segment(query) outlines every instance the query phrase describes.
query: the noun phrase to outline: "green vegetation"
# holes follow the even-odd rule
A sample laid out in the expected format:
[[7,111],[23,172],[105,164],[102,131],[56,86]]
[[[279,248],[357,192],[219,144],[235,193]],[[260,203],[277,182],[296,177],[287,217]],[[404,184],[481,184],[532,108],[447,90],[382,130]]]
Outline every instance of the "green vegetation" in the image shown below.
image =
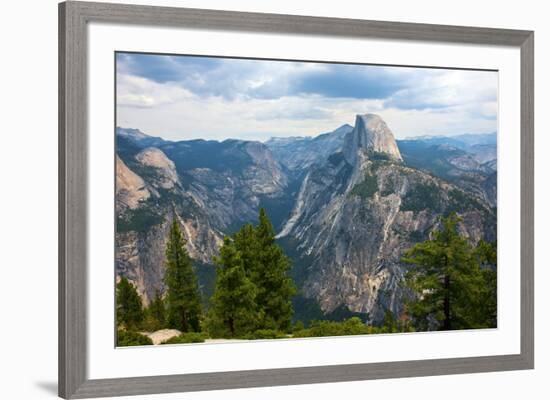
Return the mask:
[[437,185],[430,182],[419,183],[414,186],[414,190],[409,190],[403,199],[401,206],[401,211],[409,211],[418,212],[427,209],[433,210],[435,211],[440,210],[441,206],[440,190]]
[[201,301],[196,276],[194,272],[191,260],[185,247],[185,241],[176,218],[170,228],[169,236],[165,251],[166,259],[166,264],[165,281],[167,289],[166,296],[166,307],[168,322],[171,327],[178,329],[183,332],[196,331],[200,331],[201,305]]
[[153,343],[150,338],[135,331],[121,329],[117,331],[117,346],[121,347],[128,346],[133,346],[152,345]]
[[435,234],[433,239],[417,244],[407,252],[403,260],[412,266],[406,277],[406,285],[414,294],[414,298],[406,303],[406,307],[417,330],[448,330],[496,327],[497,296],[496,277],[496,244],[490,244],[482,241],[475,247],[469,244],[467,240],[458,234],[457,229],[460,218],[453,213],[449,217],[442,220],[442,229]]
[[149,331],[154,331],[162,329],[166,326],[166,309],[164,300],[159,292],[157,291],[154,299],[150,302],[149,306],[144,311],[145,318],[142,324],[142,329]]
[[[457,227],[460,220],[454,213],[442,220],[441,229],[433,235],[433,239],[418,243],[407,251],[403,261],[410,265],[404,284],[410,296],[405,302],[405,311],[397,317],[388,311],[381,323],[375,326],[368,324],[368,315],[353,313],[344,307],[325,315],[316,302],[297,294],[293,281],[289,276],[290,263],[286,254],[275,241],[273,228],[266,212],[262,208],[257,225],[247,224],[232,236],[226,236],[219,257],[215,258],[216,268],[215,289],[208,306],[208,312],[203,317],[196,275],[185,247],[185,240],[176,221],[172,222],[166,247],[166,293],[164,297],[158,291],[145,310],[135,287],[125,278],[121,278],[117,286],[117,346],[151,345],[151,339],[138,332],[172,328],[182,331],[181,335],[167,340],[162,344],[200,343],[209,338],[260,339],[271,339],[358,335],[420,331],[482,328],[495,327],[497,306],[496,287],[496,244],[480,241],[475,247],[458,234]],[[309,316],[305,319],[292,322],[294,307],[300,314]]]
[[[257,227],[247,224],[231,237],[226,237],[219,256],[214,260],[217,266],[214,293],[210,300],[208,314],[203,318],[196,275],[185,247],[185,241],[176,219],[172,222],[166,246],[166,271],[165,275],[166,293],[164,297],[158,292],[147,308],[143,309],[140,298],[135,288],[126,278],[122,278],[117,287],[117,321],[122,337],[127,337],[139,344],[148,344],[148,338],[136,333],[138,329],[152,331],[167,328],[179,329],[183,334],[165,343],[195,343],[204,341],[208,337],[241,338],[275,338],[286,337],[285,332],[290,331],[293,311],[291,299],[296,292],[292,279],[288,276],[290,261],[280,246],[275,243],[275,232],[265,211],[261,208]],[[128,338],[118,343],[130,343]]]
[[426,235],[425,232],[423,232],[419,230],[414,230],[416,231],[411,231],[409,235],[409,239],[414,242],[418,242],[422,240]]
[[144,316],[141,299],[135,287],[124,277],[122,277],[116,287],[116,294],[117,304],[116,311],[117,325],[129,330],[137,328],[142,323]]
[[212,337],[236,337],[241,336],[252,330],[257,326],[260,316],[256,301],[257,289],[245,272],[242,256],[230,238],[226,237],[220,252],[220,256],[216,261],[218,268],[215,292],[211,300],[211,306],[206,321],[206,326]]
[[384,182],[384,186],[383,187],[380,191],[380,196],[385,197],[390,195],[394,193],[394,188],[397,187],[396,180],[394,176],[390,175],[386,178],[386,182]]
[[209,300],[212,296],[214,292],[215,287],[216,275],[216,266],[212,264],[203,263],[197,260],[193,260],[193,267],[197,277],[199,288],[201,295],[203,309],[208,309]]
[[163,217],[148,207],[141,207],[134,210],[129,209],[117,217],[117,232],[127,232],[131,231],[142,232],[146,232],[153,226],[163,222]]
[[[409,166],[422,170],[446,180],[452,181],[457,177],[453,174],[458,168],[451,164],[448,160],[464,156],[467,154],[464,150],[452,147],[428,144],[421,141],[413,140],[401,140],[398,145],[405,162]],[[456,142],[453,146],[458,145]]]
[[370,151],[368,155],[370,160],[377,161],[390,161],[393,159],[386,153],[382,152]]
[[391,312],[387,312],[382,326],[373,326],[365,324],[360,318],[354,317],[347,319],[341,322],[324,320],[320,321],[314,321],[309,328],[293,331],[293,337],[319,337],[334,336],[361,335],[385,333],[410,332],[414,331],[414,329],[406,318],[396,321]]
[[448,208],[448,212],[459,212],[475,210],[482,210],[483,208],[479,201],[473,197],[460,190],[456,189],[449,190],[449,196],[450,204]]
[[290,337],[288,335],[283,332],[277,330],[269,329],[260,329],[253,332],[247,334],[243,336],[243,339],[253,340],[254,339],[277,339]]
[[342,322],[321,320],[323,321],[313,321],[310,327],[302,330],[295,331],[293,334],[294,337],[312,337],[335,336],[367,334],[369,334],[369,327],[356,317],[353,317]]
[[167,340],[162,342],[161,344],[174,344],[197,343],[202,343],[206,340],[206,335],[202,333],[198,332],[189,332],[183,333],[181,335],[173,337]]
[[[288,275],[291,265],[290,260],[283,251],[275,242],[275,233],[272,225],[264,209],[260,209],[259,223],[255,230],[255,238],[236,238],[237,247],[257,246],[256,252],[257,260],[252,260],[246,267],[252,281],[256,286],[258,290],[256,302],[263,315],[260,327],[266,329],[277,329],[285,331],[290,328],[292,313],[293,313],[291,299],[296,293],[296,289],[292,280]],[[249,239],[253,241],[249,243],[245,243]],[[244,243],[239,239],[244,239]]]
[[290,263],[282,248],[275,243],[275,232],[263,207],[259,215],[259,222],[257,226],[246,224],[231,237],[226,237],[216,262],[218,266],[216,285],[206,323],[209,333],[214,337],[239,337],[260,330],[286,331],[290,329],[293,310],[291,300],[296,291],[292,280],[288,275]]
[[352,189],[350,193],[351,195],[355,195],[359,196],[363,199],[367,199],[370,198],[379,190],[376,176],[366,173],[364,179],[361,183],[355,185]]
[[350,311],[345,305],[343,305],[328,313],[323,312],[319,304],[315,299],[307,298],[300,294],[296,295],[292,300],[294,312],[293,322],[294,321],[296,325],[300,323],[308,327],[312,321],[324,320],[331,321],[342,321],[354,317],[360,318],[365,323],[369,318],[368,313],[359,313]]

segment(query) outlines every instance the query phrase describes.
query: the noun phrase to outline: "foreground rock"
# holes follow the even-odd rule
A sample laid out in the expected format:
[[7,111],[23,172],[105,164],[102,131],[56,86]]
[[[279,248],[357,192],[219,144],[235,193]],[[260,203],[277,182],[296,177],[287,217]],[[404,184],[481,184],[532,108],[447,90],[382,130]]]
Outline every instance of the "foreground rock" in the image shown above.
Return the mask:
[[176,329],[163,329],[151,333],[143,332],[142,334],[149,337],[153,342],[154,345],[158,345],[165,341],[166,341],[174,337],[180,336],[182,332]]

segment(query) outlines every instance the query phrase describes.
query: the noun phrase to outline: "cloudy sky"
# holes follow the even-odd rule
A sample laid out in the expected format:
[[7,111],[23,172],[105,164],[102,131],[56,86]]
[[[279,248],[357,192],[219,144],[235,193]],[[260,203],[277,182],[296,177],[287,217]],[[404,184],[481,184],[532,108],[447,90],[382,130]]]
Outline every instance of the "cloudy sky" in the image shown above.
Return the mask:
[[497,100],[498,74],[494,72],[296,62],[117,53],[117,126],[129,128],[137,128],[148,134],[174,140],[197,138],[222,140],[228,138],[235,138],[264,141],[273,136],[312,136],[333,130],[346,123],[353,125],[356,114],[377,113],[386,121],[397,138],[425,135],[452,135],[466,133],[487,133],[497,131]]

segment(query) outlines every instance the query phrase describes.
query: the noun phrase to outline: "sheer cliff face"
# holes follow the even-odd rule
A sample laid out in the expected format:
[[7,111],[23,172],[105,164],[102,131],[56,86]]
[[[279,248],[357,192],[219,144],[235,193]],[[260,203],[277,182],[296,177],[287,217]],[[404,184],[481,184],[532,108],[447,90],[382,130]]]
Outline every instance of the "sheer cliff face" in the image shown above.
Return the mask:
[[348,163],[352,165],[356,163],[356,158],[359,153],[369,153],[374,154],[379,153],[383,154],[396,161],[403,161],[393,134],[383,120],[378,115],[372,114],[356,115],[355,128],[349,133],[345,140],[344,151],[344,155]]
[[116,169],[116,207],[117,211],[116,264],[117,274],[125,276],[134,283],[146,303],[159,291],[164,291],[164,252],[170,223],[176,218],[187,241],[186,246],[191,257],[200,264],[211,264],[221,245],[224,234],[240,224],[256,219],[262,199],[281,197],[287,184],[286,177],[265,146],[257,142],[228,141],[223,143],[210,143],[205,150],[203,141],[193,146],[183,142],[173,143],[147,137],[138,131],[126,130],[119,135],[118,151]]
[[496,172],[486,163],[481,165],[463,150],[445,147],[432,148],[431,141],[422,146],[416,141],[400,142],[401,151],[390,129],[378,115],[357,115],[355,127],[344,125],[333,132],[312,138],[273,139],[265,143],[230,140],[219,142],[199,140],[172,142],[147,136],[136,130],[120,130],[117,135],[117,176],[116,207],[117,211],[116,260],[117,274],[128,277],[136,286],[146,302],[163,289],[165,240],[171,220],[177,219],[187,240],[187,248],[198,269],[206,267],[217,253],[224,235],[257,218],[259,207],[265,207],[278,230],[278,237],[303,271],[300,276],[301,294],[316,301],[326,313],[343,307],[355,312],[368,313],[374,321],[380,321],[388,309],[399,315],[402,309],[403,293],[400,285],[407,267],[401,263],[402,254],[415,243],[428,239],[438,225],[440,217],[454,211],[462,216],[461,230],[473,243],[482,238],[494,241],[496,233]]
[[176,218],[187,241],[186,248],[193,259],[202,263],[210,263],[213,256],[217,254],[218,250],[222,243],[222,237],[220,233],[210,227],[206,215],[202,214],[191,215],[185,210],[177,208],[173,210],[166,210],[168,216],[156,224],[151,226],[145,231],[124,231],[116,233],[116,249],[115,262],[117,275],[125,276],[134,283],[145,304],[155,297],[157,290],[162,294],[164,290],[165,254],[166,241],[172,220]]
[[117,213],[127,208],[131,209],[135,209],[139,206],[140,202],[147,200],[150,196],[150,191],[145,187],[145,183],[142,178],[129,169],[123,161],[116,155],[116,197]]
[[406,268],[400,261],[405,250],[420,240],[426,240],[437,226],[440,216],[451,211],[461,212],[464,219],[460,229],[475,243],[482,237],[494,235],[486,226],[486,220],[494,217],[489,206],[452,185],[432,176],[403,164],[392,133],[376,116],[359,116],[354,130],[346,138],[343,152],[332,155],[325,164],[310,171],[304,179],[294,209],[278,237],[290,237],[297,246],[297,251],[307,257],[310,261],[303,291],[307,297],[315,298],[325,312],[330,312],[343,305],[355,312],[368,313],[373,320],[381,320],[387,308],[398,314],[402,307],[402,290],[399,286]]
[[147,148],[137,154],[130,163],[144,175],[140,177],[117,156],[116,185],[117,225],[115,262],[117,275],[125,276],[134,283],[146,305],[154,296],[157,291],[164,292],[164,256],[166,240],[171,222],[176,218],[187,241],[186,247],[192,258],[203,263],[208,263],[217,252],[222,240],[222,234],[212,227],[206,212],[191,195],[183,190],[173,164],[160,149]]

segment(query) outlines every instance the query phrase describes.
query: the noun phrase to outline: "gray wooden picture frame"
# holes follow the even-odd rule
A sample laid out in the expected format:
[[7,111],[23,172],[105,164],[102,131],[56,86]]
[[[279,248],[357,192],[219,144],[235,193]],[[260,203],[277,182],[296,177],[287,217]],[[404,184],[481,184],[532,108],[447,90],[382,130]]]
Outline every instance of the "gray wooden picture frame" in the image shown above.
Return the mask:
[[[59,395],[64,398],[82,398],[303,384],[494,371],[534,369],[534,77],[534,33],[530,31],[372,21],[362,20],[206,10],[84,2],[66,2],[59,4]],[[87,24],[91,22],[164,26],[233,31],[265,32],[363,38],[376,38],[451,43],[508,46],[519,48],[521,52],[521,266],[521,328],[521,353],[509,355],[377,363],[176,375],[90,380],[87,375],[87,202],[88,150],[87,129]]]

